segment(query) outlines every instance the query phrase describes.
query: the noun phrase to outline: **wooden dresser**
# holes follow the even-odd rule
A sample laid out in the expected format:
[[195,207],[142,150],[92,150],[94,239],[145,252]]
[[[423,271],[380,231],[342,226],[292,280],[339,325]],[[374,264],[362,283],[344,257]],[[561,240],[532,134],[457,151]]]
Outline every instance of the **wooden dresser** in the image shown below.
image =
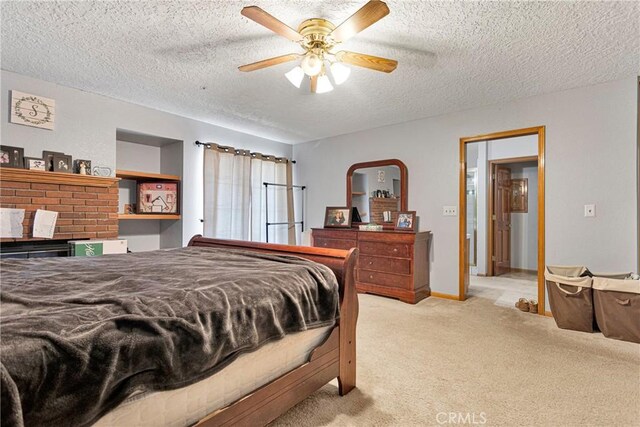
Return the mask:
[[356,274],[356,285],[358,292],[376,294],[400,299],[401,301],[414,304],[430,295],[429,278],[429,251],[431,236],[431,232],[373,231],[360,231],[356,229],[343,229],[313,228],[312,233],[312,246],[340,249],[348,249],[354,247],[359,248],[359,256]]

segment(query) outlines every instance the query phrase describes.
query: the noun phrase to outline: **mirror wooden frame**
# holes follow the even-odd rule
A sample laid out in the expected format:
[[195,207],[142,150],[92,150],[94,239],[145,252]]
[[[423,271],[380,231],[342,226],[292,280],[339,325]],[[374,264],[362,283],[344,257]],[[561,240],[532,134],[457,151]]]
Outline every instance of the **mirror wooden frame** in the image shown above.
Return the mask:
[[354,172],[358,169],[388,166],[397,166],[400,170],[400,211],[408,211],[408,170],[405,164],[401,161],[397,159],[386,159],[382,160],[363,162],[354,164],[348,169],[346,177],[346,193],[347,195],[346,200],[348,208],[352,209],[352,177]]

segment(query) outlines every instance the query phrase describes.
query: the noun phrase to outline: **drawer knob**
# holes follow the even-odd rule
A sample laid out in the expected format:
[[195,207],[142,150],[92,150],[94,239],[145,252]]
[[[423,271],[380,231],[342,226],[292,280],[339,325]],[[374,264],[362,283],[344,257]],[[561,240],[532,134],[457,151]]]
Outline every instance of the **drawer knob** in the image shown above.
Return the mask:
[[373,275],[369,275],[369,279],[373,279]]
[[369,261],[369,265],[373,265],[373,261]]
[[322,244],[324,245],[322,246],[325,246],[326,248],[327,244],[326,242]]
[[393,252],[398,252],[398,250],[399,249],[395,248],[394,247]]

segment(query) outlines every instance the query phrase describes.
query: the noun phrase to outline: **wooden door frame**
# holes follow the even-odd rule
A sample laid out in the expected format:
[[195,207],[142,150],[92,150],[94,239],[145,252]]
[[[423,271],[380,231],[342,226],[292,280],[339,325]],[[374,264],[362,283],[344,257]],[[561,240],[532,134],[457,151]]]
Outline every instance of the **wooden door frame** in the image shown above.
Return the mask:
[[466,163],[466,143],[503,139],[531,135],[538,135],[538,216],[538,261],[537,265],[538,275],[538,314],[545,315],[545,298],[544,279],[545,257],[545,133],[545,126],[533,127],[460,138],[459,177],[459,292],[458,299],[463,302],[466,298],[464,281],[466,253],[466,174],[467,170]]
[[[491,258],[493,252],[494,240],[494,228],[492,218],[494,210],[494,194],[493,183],[490,183],[488,193],[487,204],[488,212],[487,221],[488,225],[487,230],[487,276],[494,276],[494,267]],[[522,157],[518,157],[504,159],[488,160],[488,169],[490,174],[492,174],[494,166],[500,164],[504,164],[528,162],[536,161],[537,163],[538,157],[536,156],[526,156]]]

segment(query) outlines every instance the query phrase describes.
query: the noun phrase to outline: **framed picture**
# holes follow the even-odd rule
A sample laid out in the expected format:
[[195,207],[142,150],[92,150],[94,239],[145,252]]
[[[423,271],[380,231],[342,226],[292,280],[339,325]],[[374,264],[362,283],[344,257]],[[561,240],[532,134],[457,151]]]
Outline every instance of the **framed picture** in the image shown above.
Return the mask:
[[72,167],[72,155],[56,154],[53,157],[53,172],[71,173],[73,172]]
[[175,214],[179,213],[178,182],[160,182],[146,183],[138,182],[138,193],[137,214]]
[[528,178],[521,178],[519,179],[511,179],[511,190],[510,211],[514,213],[528,213]]
[[395,229],[403,231],[416,231],[417,220],[416,215],[416,211],[405,211],[403,212],[398,212],[396,222]]
[[347,207],[326,207],[324,227],[339,228],[350,228],[352,220],[351,214],[352,210]]
[[74,173],[84,175],[92,175],[91,162],[92,161],[88,160],[76,159],[74,162]]
[[43,151],[42,153],[42,157],[46,164],[46,170],[48,171],[52,171],[54,170],[53,165],[53,159],[54,155],[64,155],[64,153],[60,152]]
[[41,158],[25,157],[24,158],[24,168],[30,170],[46,171],[46,164],[45,160]]
[[0,167],[19,168],[21,169],[24,168],[24,149],[20,147],[14,147],[10,146],[0,145]]
[[124,213],[129,215],[137,213],[136,212],[136,206],[133,204],[124,204]]

